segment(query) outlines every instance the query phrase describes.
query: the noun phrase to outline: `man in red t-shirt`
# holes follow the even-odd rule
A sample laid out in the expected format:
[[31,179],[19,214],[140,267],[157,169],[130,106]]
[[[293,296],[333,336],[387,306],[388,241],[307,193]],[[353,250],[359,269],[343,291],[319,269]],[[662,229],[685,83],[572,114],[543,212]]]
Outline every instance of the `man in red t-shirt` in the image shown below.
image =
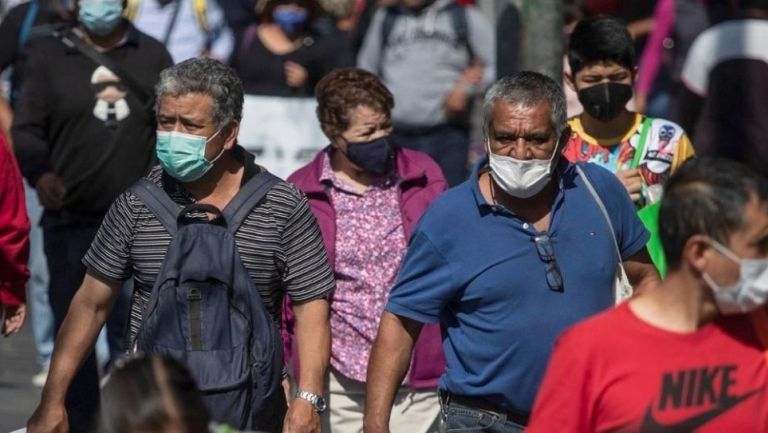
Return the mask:
[[612,432],[633,433],[695,432],[700,433],[745,433],[768,432],[768,404],[765,336],[757,334],[755,325],[761,321],[768,325],[768,314],[764,305],[768,297],[768,181],[740,164],[722,159],[693,159],[686,162],[670,179],[661,209],[661,236],[670,270],[663,282],[612,310],[598,315],[566,331],[557,342],[526,433]]
[[7,336],[19,330],[24,322],[26,310],[25,284],[29,277],[27,266],[29,251],[29,234],[30,226],[25,206],[24,191],[21,175],[11,150],[2,131],[0,131],[0,334]]

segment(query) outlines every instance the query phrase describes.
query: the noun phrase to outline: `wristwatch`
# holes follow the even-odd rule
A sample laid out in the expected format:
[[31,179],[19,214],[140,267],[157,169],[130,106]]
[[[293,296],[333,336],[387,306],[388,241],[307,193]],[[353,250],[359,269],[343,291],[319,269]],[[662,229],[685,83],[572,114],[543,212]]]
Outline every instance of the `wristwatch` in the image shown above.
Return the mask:
[[307,391],[297,390],[295,397],[303,399],[311,403],[314,408],[316,412],[321,413],[325,411],[327,407],[326,400],[321,396]]

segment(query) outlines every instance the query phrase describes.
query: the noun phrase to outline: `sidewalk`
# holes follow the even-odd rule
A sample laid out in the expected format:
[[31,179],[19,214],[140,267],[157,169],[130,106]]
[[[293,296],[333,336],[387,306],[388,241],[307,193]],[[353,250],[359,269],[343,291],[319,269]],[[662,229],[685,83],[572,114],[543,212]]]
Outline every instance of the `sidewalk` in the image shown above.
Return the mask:
[[27,419],[38,403],[41,389],[33,386],[31,380],[38,371],[35,359],[36,354],[32,332],[31,323],[27,321],[21,331],[8,338],[0,337],[0,433],[7,433],[24,427]]

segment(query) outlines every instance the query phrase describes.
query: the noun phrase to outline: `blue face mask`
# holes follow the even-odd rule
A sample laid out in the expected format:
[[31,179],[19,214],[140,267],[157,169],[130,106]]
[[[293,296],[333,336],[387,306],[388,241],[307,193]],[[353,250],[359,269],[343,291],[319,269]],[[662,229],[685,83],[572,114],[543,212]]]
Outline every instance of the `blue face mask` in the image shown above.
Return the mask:
[[157,131],[156,153],[162,167],[171,176],[183,182],[191,182],[199,179],[211,169],[214,163],[223,153],[223,149],[213,161],[208,161],[205,156],[206,144],[222,130],[220,129],[209,138],[175,131]]
[[278,9],[273,12],[272,18],[274,22],[280,26],[280,27],[287,36],[291,38],[295,37],[304,26],[308,19],[308,15],[307,11],[299,9]]
[[81,24],[91,33],[98,36],[103,36],[108,34],[115,30],[122,20],[123,9],[121,0],[86,0],[79,3],[78,19]]

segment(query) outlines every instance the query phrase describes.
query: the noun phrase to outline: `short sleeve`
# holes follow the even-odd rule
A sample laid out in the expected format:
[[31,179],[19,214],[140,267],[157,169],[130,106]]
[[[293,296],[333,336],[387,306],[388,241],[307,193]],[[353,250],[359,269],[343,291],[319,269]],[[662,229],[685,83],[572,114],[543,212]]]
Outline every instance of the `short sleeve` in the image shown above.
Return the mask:
[[128,279],[132,273],[131,249],[136,222],[138,218],[137,200],[131,200],[131,193],[125,192],[114,201],[102,223],[90,248],[83,259],[83,263],[89,271],[97,275],[116,281],[122,281]]
[[575,433],[592,431],[595,404],[591,384],[590,363],[584,349],[581,344],[572,338],[572,333],[567,331],[557,340],[541,387],[537,395],[530,421],[526,429],[526,433]]
[[295,207],[289,215],[282,232],[281,245],[285,265],[282,275],[284,288],[291,297],[292,302],[297,304],[328,296],[335,288],[335,283],[317,221],[311,211],[306,197],[298,191],[292,188],[298,199]]
[[683,66],[681,74],[681,79],[687,88],[699,96],[705,96],[707,93],[710,68],[711,68],[710,59],[714,57],[715,48],[713,45],[711,32],[705,32],[696,39],[690,49]]
[[418,229],[413,236],[395,285],[391,291],[386,310],[394,314],[405,317],[424,323],[435,323],[439,322],[440,315],[446,304],[455,297],[459,288],[455,280],[450,264],[434,245],[427,234]]
[[671,168],[671,172],[673,173],[687,160],[695,155],[695,151],[690,139],[684,131],[676,147]]

